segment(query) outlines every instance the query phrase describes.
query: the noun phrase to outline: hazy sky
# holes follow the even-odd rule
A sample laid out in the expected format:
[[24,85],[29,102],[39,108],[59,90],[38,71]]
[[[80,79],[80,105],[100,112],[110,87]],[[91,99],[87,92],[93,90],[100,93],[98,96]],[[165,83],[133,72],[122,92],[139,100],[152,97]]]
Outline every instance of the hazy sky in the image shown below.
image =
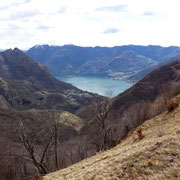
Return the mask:
[[26,49],[37,44],[47,44],[56,45],[73,44],[83,46],[109,46],[133,44],[142,45],[150,45],[148,44],[166,46],[175,45],[180,46],[180,0],[0,0],[0,48],[11,48],[18,47],[22,49]]

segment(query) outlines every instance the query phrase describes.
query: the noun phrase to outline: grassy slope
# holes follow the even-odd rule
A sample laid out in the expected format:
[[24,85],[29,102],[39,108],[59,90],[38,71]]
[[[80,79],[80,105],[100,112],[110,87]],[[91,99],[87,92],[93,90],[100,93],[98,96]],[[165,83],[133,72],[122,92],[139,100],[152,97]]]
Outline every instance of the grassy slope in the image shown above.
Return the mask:
[[[145,137],[141,140],[139,140],[136,131],[135,131],[130,135],[120,144],[114,148],[108,151],[100,153],[95,156],[91,157],[65,169],[49,174],[43,179],[48,180],[59,180],[64,179],[71,180],[94,180],[96,179],[101,180],[134,179],[180,179],[180,107],[170,113],[166,112],[152,119],[147,121],[140,126],[143,130],[143,134]],[[176,98],[180,101],[180,95]]]

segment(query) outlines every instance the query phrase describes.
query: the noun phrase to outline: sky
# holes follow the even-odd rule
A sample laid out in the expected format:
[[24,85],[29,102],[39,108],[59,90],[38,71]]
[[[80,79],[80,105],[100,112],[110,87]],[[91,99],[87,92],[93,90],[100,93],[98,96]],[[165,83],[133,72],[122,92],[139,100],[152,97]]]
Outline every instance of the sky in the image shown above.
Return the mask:
[[72,44],[82,46],[108,46],[108,47],[132,44],[139,45],[143,45],[180,46],[180,22],[180,0],[0,0],[0,49],[12,48],[17,47],[21,49],[27,49],[35,45],[47,44],[52,45],[57,45]]

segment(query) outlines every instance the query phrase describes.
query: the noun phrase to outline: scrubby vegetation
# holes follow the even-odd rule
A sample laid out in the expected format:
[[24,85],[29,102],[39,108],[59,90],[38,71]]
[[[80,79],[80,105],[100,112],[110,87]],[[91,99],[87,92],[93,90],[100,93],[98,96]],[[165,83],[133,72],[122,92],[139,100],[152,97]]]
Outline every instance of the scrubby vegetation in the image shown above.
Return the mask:
[[[145,122],[140,126],[132,131],[120,144],[108,151],[103,152],[96,155],[67,168],[53,173],[51,173],[44,177],[45,180],[58,180],[69,179],[73,180],[90,179],[98,180],[103,179],[143,179],[157,179],[162,180],[167,179],[172,180],[179,179],[180,175],[180,156],[179,152],[180,146],[180,109],[178,106],[173,112],[169,113],[166,111],[160,115]],[[139,138],[139,135],[136,133],[143,129],[143,138]],[[175,101],[180,102],[180,96],[177,96]],[[160,127],[163,132],[162,136],[159,136]]]
[[[112,100],[109,98],[103,101],[96,99],[90,103],[80,111],[77,113],[81,118],[75,116],[61,111],[51,112],[51,115],[43,110],[38,112],[40,118],[36,119],[27,110],[27,114],[21,113],[15,111],[14,114],[9,114],[9,118],[7,118],[8,110],[4,115],[5,119],[2,121],[1,130],[2,134],[1,139],[0,153],[3,166],[0,171],[2,178],[7,179],[31,179],[35,173],[39,174],[42,176],[46,174],[69,166],[82,160],[104,151],[110,149],[123,142],[122,140],[134,131],[134,129],[149,119],[164,111],[168,110],[170,116],[178,116],[175,114],[179,103],[179,99],[173,100],[175,99],[170,100],[178,91],[172,92],[169,91],[169,97],[166,91],[166,102],[170,102],[170,106],[176,106],[173,110],[169,111],[168,107],[164,102],[164,94],[160,95],[153,103],[143,102],[135,104],[127,109],[122,116],[117,116],[117,121],[111,120],[112,106]],[[143,126],[136,129],[135,132],[134,141],[143,141],[146,137],[146,130]],[[162,126],[160,125],[156,127],[157,137],[163,137],[166,133]],[[84,116],[88,115],[86,121],[81,120],[83,114]],[[14,115],[19,118],[13,119]],[[20,164],[15,167],[15,163]],[[5,111],[1,112],[1,118],[3,113]],[[46,116],[42,116],[43,113]]]

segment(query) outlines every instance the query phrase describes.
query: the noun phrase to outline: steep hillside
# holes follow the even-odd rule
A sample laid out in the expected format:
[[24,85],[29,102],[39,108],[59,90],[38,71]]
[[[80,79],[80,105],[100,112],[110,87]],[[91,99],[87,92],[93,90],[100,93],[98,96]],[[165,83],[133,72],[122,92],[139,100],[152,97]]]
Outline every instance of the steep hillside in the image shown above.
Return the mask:
[[[61,141],[64,141],[78,135],[80,130],[84,124],[84,121],[80,118],[70,113],[70,112],[58,110],[54,111],[55,110],[43,110],[33,109],[22,111],[8,110],[0,108],[0,122],[1,122],[0,126],[1,138],[4,138],[3,134],[6,134],[6,132],[10,131],[9,127],[13,127],[13,125],[17,123],[20,119],[27,129],[31,130],[31,128],[35,128],[35,124],[41,124],[46,123],[50,126],[54,121],[55,120],[62,126],[61,129]],[[40,137],[45,141],[44,136]],[[16,127],[18,126],[17,124]]]
[[49,60],[50,58],[59,48],[58,46],[52,46],[46,45],[40,46],[42,45],[36,45],[38,46],[34,46],[34,47],[29,49],[27,52],[27,54],[31,56],[34,59],[40,63],[43,64]]
[[41,87],[43,87],[47,89],[56,89],[58,88],[63,90],[66,89],[71,88],[75,88],[69,84],[67,84],[63,82],[57,81],[48,71],[46,67],[38,63],[33,60],[19,49],[16,48],[13,50],[10,49],[0,53],[0,75],[3,79],[12,80],[18,80],[37,81],[37,89]]
[[[95,134],[98,134],[99,130],[98,129],[99,126],[93,112],[96,111],[96,107],[101,112],[100,115],[104,113],[107,117],[102,120],[105,122],[105,128],[109,129],[111,126],[110,131],[115,133],[111,133],[111,139],[113,137],[117,139],[117,143],[125,137],[130,130],[138,126],[151,117],[160,113],[166,109],[166,105],[169,99],[178,93],[180,93],[180,61],[174,61],[171,63],[163,66],[153,71],[147,75],[142,79],[135,84],[130,88],[105,103],[105,108],[104,105],[99,103],[95,104],[95,108],[90,106],[89,108],[84,107],[78,111],[77,115],[82,118],[86,120],[87,124],[83,130],[83,133],[89,133],[89,127],[95,131]],[[88,114],[88,116],[85,115]]]
[[180,47],[167,47],[167,48],[159,46],[138,46],[134,45],[122,46],[118,46],[110,48],[106,47],[81,47],[72,45],[60,46],[53,46],[43,45],[41,46],[35,46],[29,49],[26,53],[38,62],[42,63],[49,69],[51,73],[57,76],[60,75],[72,75],[76,74],[83,75],[104,75],[117,78],[122,78],[133,74],[148,67],[155,65],[158,63],[162,62],[170,57],[180,54]]
[[[103,180],[110,179],[157,179],[161,180],[166,179],[172,180],[179,179],[180,175],[180,117],[180,107],[179,107],[170,113],[166,112],[154,118],[147,121],[128,135],[129,136],[118,145],[112,149],[98,154],[93,157],[89,158],[78,163],[65,169],[46,175],[43,179],[46,180],[61,180],[65,179],[72,180],[89,179],[98,180],[105,179]],[[140,128],[142,131],[142,137],[137,135]],[[176,101],[180,102],[180,96],[176,96]]]
[[[65,152],[71,154],[71,144],[76,144],[77,139],[79,138],[80,130],[84,125],[84,120],[74,115],[77,110],[83,106],[83,104],[95,97],[102,99],[104,98],[95,94],[82,91],[71,85],[60,81],[54,78],[48,71],[46,67],[36,62],[19,49],[15,48],[0,53],[0,130],[1,134],[0,141],[0,157],[1,161],[0,166],[0,176],[2,180],[17,179],[31,179],[32,176],[37,170],[42,173],[52,172],[54,168],[54,156],[51,154]],[[58,167],[63,167],[68,166],[65,164],[73,164],[69,160],[61,164],[59,163]],[[14,163],[16,160],[16,166]]]
[[163,66],[151,72],[145,76],[145,77],[135,84],[130,88],[124,92],[120,94],[113,99],[112,107],[113,111],[116,110],[119,112],[124,109],[136,103],[138,103],[144,101],[149,102],[153,102],[162,92],[162,88],[166,88],[171,84],[173,88],[173,82],[175,86],[176,82],[178,85],[180,82],[180,60],[177,61],[174,61],[171,63]]
[[[1,140],[8,137],[7,134],[11,135],[19,125],[18,123],[21,121],[24,124],[25,128],[31,131],[36,128],[39,130],[41,130],[43,134],[43,136],[37,137],[35,137],[41,139],[42,142],[46,142],[45,135],[48,131],[46,131],[47,128],[51,126],[55,119],[58,122],[61,127],[61,135],[60,139],[62,142],[67,140],[78,135],[79,133],[80,128],[83,126],[84,122],[83,120],[67,111],[55,110],[57,111],[51,110],[42,110],[34,109],[22,111],[9,110],[1,108],[0,109],[0,123]],[[44,130],[42,130],[39,126],[43,125]]]
[[67,110],[73,112],[82,106],[83,103],[89,98],[95,96],[91,93],[84,92],[69,84],[60,81],[54,78],[48,71],[46,67],[38,63],[33,60],[23,52],[16,48],[13,50],[10,49],[0,53],[0,91],[1,107],[5,108],[24,109],[36,108],[41,109],[62,109]]

